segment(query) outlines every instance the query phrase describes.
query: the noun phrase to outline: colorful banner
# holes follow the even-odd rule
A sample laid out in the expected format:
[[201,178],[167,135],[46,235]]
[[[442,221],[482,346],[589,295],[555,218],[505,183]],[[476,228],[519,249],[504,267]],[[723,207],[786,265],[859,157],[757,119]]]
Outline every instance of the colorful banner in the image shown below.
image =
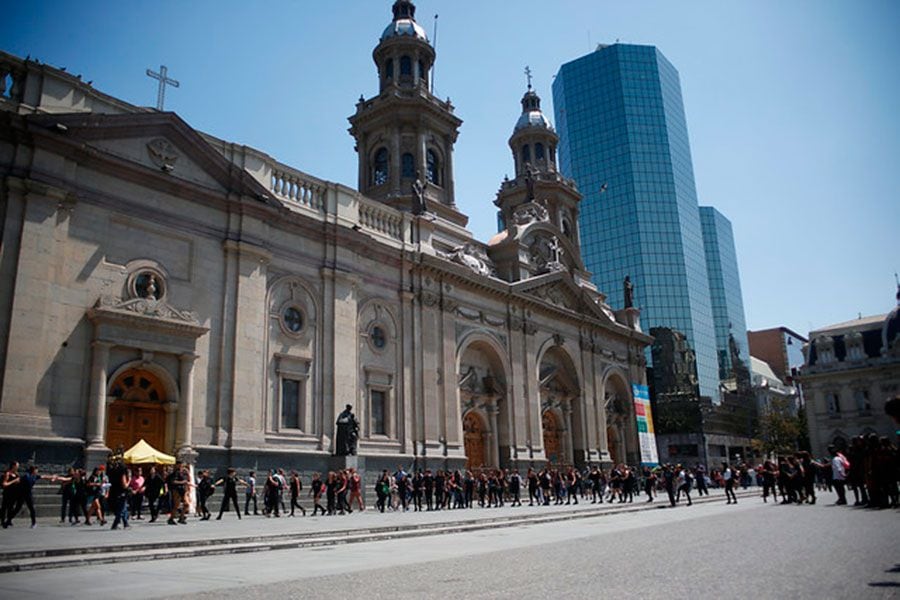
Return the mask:
[[640,447],[642,465],[653,466],[658,465],[658,455],[649,396],[649,391],[647,385],[632,384],[637,428]]

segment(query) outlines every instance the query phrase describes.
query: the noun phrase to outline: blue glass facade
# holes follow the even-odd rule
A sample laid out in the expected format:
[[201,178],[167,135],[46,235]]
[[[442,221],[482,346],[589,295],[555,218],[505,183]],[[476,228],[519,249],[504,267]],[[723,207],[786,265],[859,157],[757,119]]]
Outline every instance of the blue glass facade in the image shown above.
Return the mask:
[[745,367],[750,368],[749,349],[738,266],[731,222],[715,208],[703,206],[700,210],[700,215],[706,259],[718,358],[719,375],[720,379],[726,379],[732,376],[732,364],[729,340],[729,335],[733,335],[742,361]]
[[580,225],[583,258],[596,283],[616,309],[623,306],[622,279],[629,273],[635,285],[635,305],[641,309],[644,330],[657,326],[674,328],[684,333],[696,354],[700,394],[718,399],[718,366],[706,262],[678,72],[655,47],[617,44],[600,49],[562,66],[553,85],[554,108],[559,139],[559,165],[565,175],[575,179],[584,198],[581,204]]

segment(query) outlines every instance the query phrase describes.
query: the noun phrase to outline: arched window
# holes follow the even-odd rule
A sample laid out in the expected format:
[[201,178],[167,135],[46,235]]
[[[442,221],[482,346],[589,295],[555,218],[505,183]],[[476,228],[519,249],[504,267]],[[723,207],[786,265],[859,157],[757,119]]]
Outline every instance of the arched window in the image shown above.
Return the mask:
[[376,151],[374,160],[373,179],[373,184],[377,186],[387,183],[389,176],[389,161],[387,149],[382,147]]
[[522,157],[523,165],[529,163],[530,163],[531,159],[530,146],[526,145],[522,149]]
[[394,63],[393,59],[387,60],[385,71],[385,79],[392,79],[394,75]]
[[550,146],[549,153],[549,159],[551,163],[555,164],[555,158],[556,150],[555,146]]
[[432,150],[427,150],[426,157],[427,181],[436,185],[440,185],[439,168],[439,161],[436,153]]
[[404,153],[401,158],[401,176],[404,178],[411,178],[415,177],[415,171],[414,156],[409,153]]
[[544,151],[544,147],[542,143],[536,143],[535,148],[535,160],[543,160],[545,155]]
[[424,61],[419,60],[418,64],[419,72],[419,78],[427,84],[428,76]]
[[566,237],[570,238],[572,237],[571,226],[568,220],[567,219],[563,219],[562,224],[562,228],[563,232]]
[[412,76],[412,59],[408,56],[403,56],[400,60],[400,76]]

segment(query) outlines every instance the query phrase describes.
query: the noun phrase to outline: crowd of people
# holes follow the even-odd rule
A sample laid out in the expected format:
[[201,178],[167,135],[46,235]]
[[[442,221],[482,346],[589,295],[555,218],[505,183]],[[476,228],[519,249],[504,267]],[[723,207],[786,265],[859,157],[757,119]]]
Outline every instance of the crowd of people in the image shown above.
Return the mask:
[[[664,493],[670,505],[693,504],[692,493],[709,496],[709,487],[724,488],[728,504],[739,502],[734,489],[759,485],[763,501],[816,504],[816,490],[835,490],[838,505],[847,504],[846,489],[852,490],[855,506],[886,508],[899,506],[900,454],[887,438],[855,438],[845,453],[830,446],[830,457],[817,460],[806,451],[765,461],[758,465],[725,463],[707,473],[705,466],[662,465],[637,469],[621,464],[605,470],[595,466],[584,469],[548,467],[520,472],[515,469],[432,470],[428,469],[383,471],[374,483],[375,511],[430,511],[528,505],[532,506],[616,503],[630,503],[644,494],[650,503]],[[312,474],[305,484],[297,470],[272,469],[259,474],[252,470],[241,476],[231,467],[219,478],[209,470],[199,470],[193,477],[187,465],[128,466],[117,455],[88,472],[71,467],[65,475],[42,476],[34,465],[21,472],[16,461],[3,473],[0,520],[6,529],[23,507],[28,510],[32,526],[36,524],[33,488],[42,477],[60,486],[60,523],[106,525],[111,518],[113,529],[129,527],[129,519],[156,521],[162,517],[170,525],[184,524],[192,512],[202,520],[212,519],[211,501],[220,492],[217,519],[232,510],[237,519],[252,515],[271,517],[305,515],[339,515],[366,510],[363,479],[354,468]]]

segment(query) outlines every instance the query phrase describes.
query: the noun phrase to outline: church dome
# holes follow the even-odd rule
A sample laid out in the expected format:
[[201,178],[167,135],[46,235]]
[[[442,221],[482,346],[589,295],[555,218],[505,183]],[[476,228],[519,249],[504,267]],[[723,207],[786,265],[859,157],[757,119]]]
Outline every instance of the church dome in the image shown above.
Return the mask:
[[414,19],[399,19],[388,25],[381,37],[381,42],[393,37],[406,36],[411,36],[421,40],[427,42],[428,40],[425,30]]
[[539,127],[545,129],[554,130],[548,118],[545,116],[540,107],[540,98],[533,90],[529,89],[526,93],[522,100],[523,111],[515,126],[515,131],[530,127]]
[[423,41],[428,42],[427,35],[424,28],[419,25],[415,20],[415,6],[410,0],[397,0],[392,7],[393,16],[393,20],[386,28],[380,38],[382,42],[388,39],[395,37],[409,36]]

